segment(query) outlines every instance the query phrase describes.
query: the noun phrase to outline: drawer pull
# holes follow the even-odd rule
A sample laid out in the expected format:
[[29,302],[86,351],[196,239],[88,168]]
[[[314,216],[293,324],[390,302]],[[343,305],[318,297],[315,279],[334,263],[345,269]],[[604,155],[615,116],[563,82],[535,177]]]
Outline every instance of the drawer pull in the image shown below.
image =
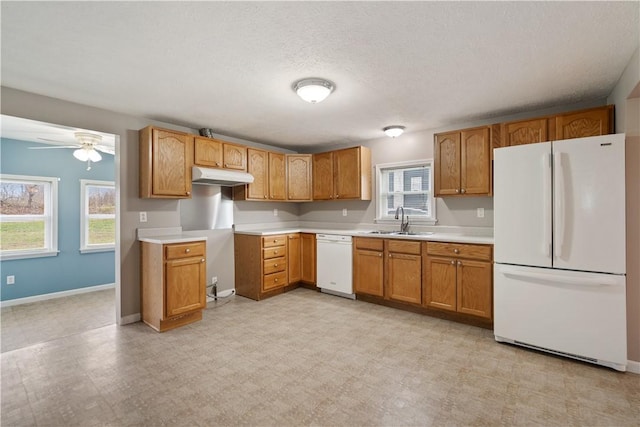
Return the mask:
[[275,265],[274,263],[274,267],[277,267],[278,266],[277,262]]
[[277,254],[279,252],[276,250],[274,250],[274,254]]
[[457,254],[461,253],[460,252],[459,249],[454,249],[454,253]]
[[190,253],[191,250],[188,248],[186,249],[185,250],[186,253]]
[[278,280],[280,279],[276,278],[275,277],[274,282],[278,282]]
[[451,263],[451,265],[455,265],[457,263],[453,260],[449,263]]
[[201,261],[201,263],[205,262],[205,258],[202,258]]
[[461,189],[461,193],[463,193],[463,194],[467,191],[464,189],[465,188]]
[[460,262],[459,260],[457,263],[458,266],[461,266],[462,264],[461,260]]

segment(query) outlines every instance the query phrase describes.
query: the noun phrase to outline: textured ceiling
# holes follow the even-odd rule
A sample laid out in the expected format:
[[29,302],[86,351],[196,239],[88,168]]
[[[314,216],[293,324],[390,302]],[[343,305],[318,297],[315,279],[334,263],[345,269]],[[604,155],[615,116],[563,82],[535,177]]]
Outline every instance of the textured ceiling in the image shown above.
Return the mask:
[[[381,137],[384,125],[403,124],[408,132],[446,126],[466,121],[607,97],[639,44],[639,2],[384,2],[1,2],[2,85],[48,96],[194,128],[211,127],[217,133],[283,147],[355,142]],[[337,84],[334,93],[321,104],[305,104],[291,89],[296,80],[309,77],[324,77]]]

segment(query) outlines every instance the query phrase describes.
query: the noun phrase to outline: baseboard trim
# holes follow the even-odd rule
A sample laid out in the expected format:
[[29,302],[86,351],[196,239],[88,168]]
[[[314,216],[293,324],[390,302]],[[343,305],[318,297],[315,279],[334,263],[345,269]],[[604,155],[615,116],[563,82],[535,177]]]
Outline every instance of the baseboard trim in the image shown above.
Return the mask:
[[111,283],[109,284],[99,285],[76,289],[33,296],[9,300],[0,302],[0,307],[7,307],[30,303],[65,297],[69,296],[115,288],[115,283]]
[[120,318],[118,324],[119,325],[125,325],[138,322],[141,320],[141,315],[140,313],[136,313],[134,314],[125,316]]
[[640,374],[640,362],[628,360],[627,365],[627,372],[629,372],[635,374]]

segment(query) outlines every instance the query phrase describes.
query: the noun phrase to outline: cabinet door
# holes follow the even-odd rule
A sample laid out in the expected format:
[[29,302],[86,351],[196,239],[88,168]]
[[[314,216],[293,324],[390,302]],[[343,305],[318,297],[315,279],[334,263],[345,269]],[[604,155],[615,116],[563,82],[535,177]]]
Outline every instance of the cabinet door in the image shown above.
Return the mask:
[[285,200],[285,185],[286,173],[285,154],[269,152],[268,154],[269,162],[268,184],[269,190],[269,199],[274,200]]
[[196,137],[194,141],[194,163],[197,165],[206,167],[221,168],[223,165],[223,142],[215,139]]
[[609,107],[605,107],[596,109],[561,115],[556,117],[556,140],[568,139],[592,136],[597,136],[612,133],[612,120],[611,118],[613,110]]
[[547,118],[539,119],[502,124],[502,147],[544,142],[549,140],[547,128]]
[[224,143],[224,168],[229,169],[245,171],[247,170],[247,148],[243,146],[229,143]]
[[301,233],[301,281],[310,284],[316,284],[316,238],[315,234]]
[[460,260],[456,262],[457,266],[457,311],[459,312],[492,319],[492,263],[466,260]]
[[205,292],[206,280],[206,267],[205,258],[196,257],[192,258],[186,258],[167,261],[165,265],[166,270],[165,309],[165,317],[170,317],[196,310],[202,309],[206,307],[206,296]]
[[362,293],[381,297],[384,296],[384,263],[383,252],[359,249],[354,250],[353,271],[354,289],[355,293]]
[[470,195],[489,195],[491,191],[490,185],[491,179],[491,145],[489,137],[489,128],[479,128],[461,132],[461,186],[460,193]]
[[249,148],[247,149],[248,157],[248,172],[254,176],[254,182],[250,184],[247,184],[247,199],[267,199],[268,189],[268,152],[255,149]]
[[286,180],[287,186],[287,199],[299,201],[312,200],[312,184],[311,180],[312,172],[312,155],[287,155],[287,176]]
[[426,257],[424,269],[425,281],[426,287],[425,292],[424,305],[431,307],[452,311],[456,311],[457,307],[456,302],[456,261],[451,259],[432,257]]
[[342,150],[334,151],[333,155],[334,163],[334,198],[341,199],[359,199],[361,196],[361,172],[360,151],[359,147],[355,147]]
[[459,194],[460,188],[461,143],[459,131],[445,134],[439,134],[435,136],[434,159],[434,174],[435,196],[442,196]]
[[288,235],[288,252],[287,256],[288,276],[288,283],[291,284],[298,283],[301,279],[302,275],[301,262],[301,238],[299,233],[297,233]]
[[416,255],[393,253],[389,253],[387,266],[388,294],[390,299],[418,304],[422,304],[422,277],[421,270],[422,268],[420,255]]
[[191,193],[191,169],[193,154],[193,137],[186,134],[178,133],[157,129],[153,129],[152,136],[152,190],[153,196],[166,196],[180,198],[188,198]]
[[313,165],[312,172],[313,178],[312,182],[313,186],[313,200],[326,200],[333,199],[334,190],[333,189],[333,152],[329,152],[327,153],[313,154]]

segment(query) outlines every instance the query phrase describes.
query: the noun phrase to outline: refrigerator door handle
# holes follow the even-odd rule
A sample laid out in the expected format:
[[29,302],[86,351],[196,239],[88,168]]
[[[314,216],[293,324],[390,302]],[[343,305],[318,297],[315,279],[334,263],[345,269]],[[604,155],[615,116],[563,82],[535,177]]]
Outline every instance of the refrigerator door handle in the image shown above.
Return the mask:
[[543,239],[543,252],[547,258],[551,256],[551,220],[552,222],[551,213],[551,168],[551,163],[552,159],[550,153],[544,153],[542,157],[543,169],[543,202],[542,206],[543,210],[543,228],[544,232]]
[[617,277],[600,277],[596,278],[588,277],[576,277],[536,272],[525,271],[514,268],[502,268],[501,272],[506,276],[510,276],[515,278],[530,279],[536,279],[559,284],[591,286],[615,286],[618,282]]
[[565,226],[565,188],[564,171],[562,161],[562,153],[558,152],[553,154],[554,166],[554,176],[556,181],[556,185],[554,185],[554,200],[555,218],[554,249],[554,258],[560,258],[562,255],[562,251],[564,242]]

